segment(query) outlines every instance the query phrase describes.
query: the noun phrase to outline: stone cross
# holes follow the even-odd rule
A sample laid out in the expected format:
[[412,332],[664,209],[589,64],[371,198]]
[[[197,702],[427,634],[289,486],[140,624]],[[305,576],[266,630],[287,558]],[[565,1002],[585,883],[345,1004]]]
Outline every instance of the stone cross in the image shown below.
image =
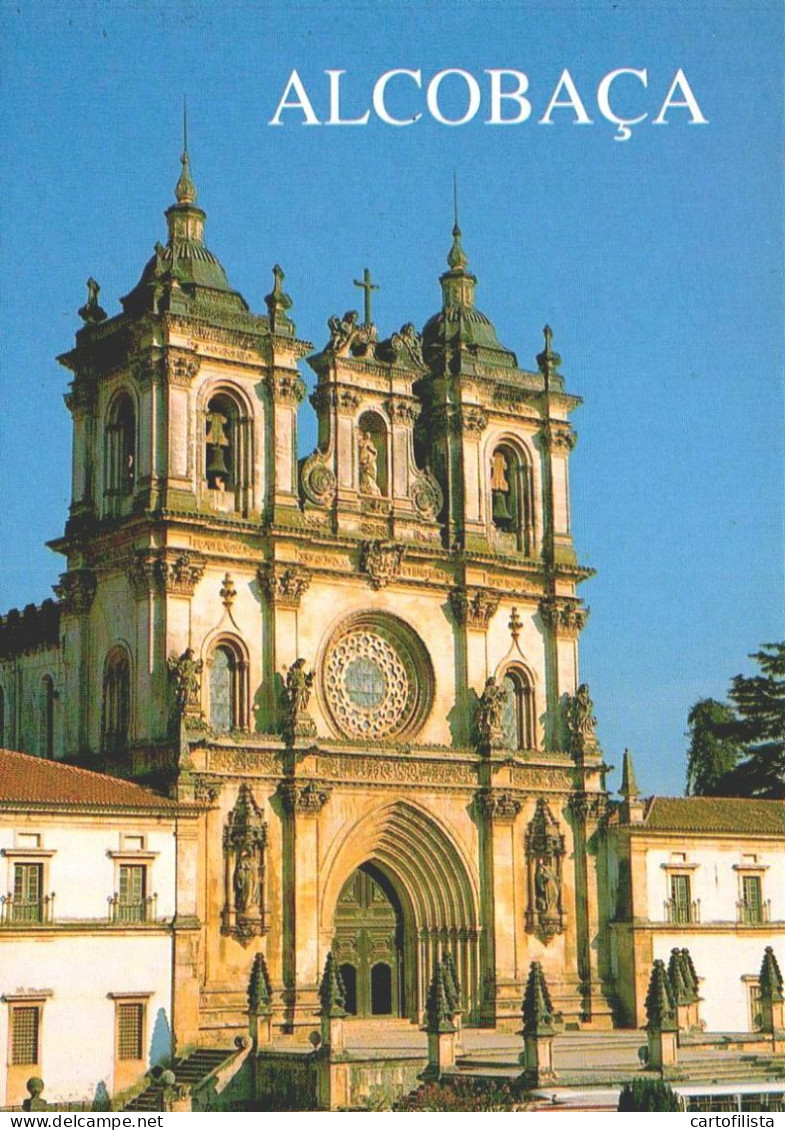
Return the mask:
[[372,283],[369,269],[365,267],[362,280],[353,279],[353,284],[364,290],[364,323],[367,327],[372,324],[371,302],[371,291],[380,289],[377,284]]

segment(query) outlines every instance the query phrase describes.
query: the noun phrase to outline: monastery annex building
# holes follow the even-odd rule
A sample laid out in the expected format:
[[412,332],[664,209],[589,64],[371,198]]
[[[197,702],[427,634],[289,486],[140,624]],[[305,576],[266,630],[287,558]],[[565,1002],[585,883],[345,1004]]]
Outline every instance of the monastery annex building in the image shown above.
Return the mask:
[[[783,955],[785,815],[776,802],[640,799],[628,758],[621,806],[610,801],[588,688],[579,678],[579,637],[588,615],[577,589],[592,571],[577,560],[570,529],[569,462],[576,438],[569,417],[580,402],[567,388],[548,326],[534,369],[522,368],[475,303],[475,285],[456,218],[437,310],[420,331],[406,320],[390,335],[373,324],[368,275],[364,312],[331,317],[320,349],[298,338],[282,270],[275,266],[264,314],[252,312],[204,241],[205,212],[199,207],[185,152],[167,230],[115,317],[106,316],[91,278],[74,347],[58,358],[71,375],[66,400],[73,424],[71,503],[63,534],[49,544],[66,562],[53,600],[4,615],[0,629],[0,776],[0,1049],[0,1106],[20,1102],[29,1076],[43,1076],[52,1099],[121,1092],[173,1049],[228,1048],[249,1031],[249,978],[261,953],[269,986],[270,1040],[305,1045],[318,1022],[320,980],[332,952],[350,1016],[419,1025],[435,968],[450,955],[465,1025],[516,1031],[530,963],[540,963],[554,1006],[568,1031],[641,1024],[652,961],[688,947],[712,1027],[749,1032],[759,1021],[758,975],[766,945]],[[316,450],[298,458],[298,411],[307,394],[303,362],[315,373]],[[89,1018],[90,1041],[75,1048],[69,1035],[75,1008]],[[726,955],[721,971],[710,964],[721,944]]]

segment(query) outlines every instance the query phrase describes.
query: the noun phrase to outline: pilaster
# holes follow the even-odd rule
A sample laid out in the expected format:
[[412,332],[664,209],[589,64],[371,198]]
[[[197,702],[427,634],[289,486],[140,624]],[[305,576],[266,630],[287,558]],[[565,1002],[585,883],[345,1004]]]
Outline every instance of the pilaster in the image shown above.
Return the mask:
[[517,818],[522,808],[521,800],[509,791],[487,788],[476,795],[475,804],[480,846],[481,890],[486,970],[485,1022],[495,1024],[502,1018],[500,1011],[512,1010],[514,1003],[499,999],[500,984],[514,982],[517,975],[516,924],[520,916],[516,900],[519,884],[516,880],[514,839]]
[[317,1004],[317,988],[320,976],[319,953],[319,814],[329,799],[329,791],[313,780],[298,779],[286,781],[279,786],[279,795],[285,821],[283,874],[284,892],[284,951],[287,955],[288,967],[285,971],[285,983],[287,991],[287,1026],[297,1035],[297,1029],[308,1023]]

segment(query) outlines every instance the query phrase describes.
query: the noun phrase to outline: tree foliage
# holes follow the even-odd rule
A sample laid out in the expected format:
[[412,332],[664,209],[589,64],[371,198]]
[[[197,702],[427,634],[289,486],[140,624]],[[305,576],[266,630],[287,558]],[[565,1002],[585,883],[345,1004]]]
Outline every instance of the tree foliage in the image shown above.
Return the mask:
[[688,724],[690,728],[690,745],[688,755],[686,791],[688,795],[709,796],[722,795],[722,782],[725,777],[736,765],[741,754],[740,747],[733,739],[718,736],[718,731],[734,721],[734,713],[730,706],[711,698],[700,700],[694,704],[688,716]]
[[710,699],[701,700],[693,706],[689,716],[691,739],[688,762],[687,791],[695,795],[713,795],[785,799],[785,642],[765,645],[750,657],[757,661],[761,673],[751,676],[738,675],[732,680],[729,692],[730,705]]
[[660,1079],[644,1078],[637,1078],[623,1085],[619,1098],[618,1111],[639,1112],[643,1111],[648,1112],[662,1111],[675,1112],[681,1109],[678,1098],[673,1089]]
[[433,1112],[518,1111],[526,1109],[525,1088],[519,1080],[500,1078],[465,1078],[450,1076],[438,1081],[423,1084],[411,1093],[396,1101],[392,1107],[392,1111],[423,1112]]

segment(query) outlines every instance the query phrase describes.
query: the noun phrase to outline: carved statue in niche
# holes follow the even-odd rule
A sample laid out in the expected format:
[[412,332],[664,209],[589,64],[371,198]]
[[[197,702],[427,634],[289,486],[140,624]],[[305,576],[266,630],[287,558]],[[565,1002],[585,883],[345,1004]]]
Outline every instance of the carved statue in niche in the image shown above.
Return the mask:
[[551,861],[545,857],[541,857],[537,862],[535,873],[535,905],[540,914],[549,914],[554,912],[558,909],[559,883],[555,868],[551,865]]
[[562,900],[562,866],[565,849],[564,837],[544,798],[540,797],[537,802],[535,814],[527,829],[525,842],[527,862],[527,900],[526,923],[528,930],[537,934],[547,943],[554,936],[562,932],[564,927]]
[[370,434],[365,431],[360,431],[358,437],[359,487],[361,493],[375,497],[379,497],[381,493],[378,483],[378,453]]
[[506,747],[506,742],[504,727],[504,708],[508,694],[504,687],[497,685],[495,676],[490,676],[487,680],[476,711],[475,720],[479,744],[481,748],[500,747]]
[[297,737],[313,737],[316,732],[315,724],[308,713],[308,708],[315,676],[313,671],[306,671],[305,659],[301,657],[287,670],[284,694],[284,735],[291,740]]
[[261,886],[260,862],[251,849],[243,848],[238,856],[235,865],[233,879],[233,886],[235,898],[235,909],[237,913],[244,913],[255,906],[259,906]]
[[267,825],[248,785],[243,783],[240,787],[236,803],[229,815],[223,836],[225,879],[225,903],[222,915],[222,933],[232,935],[244,944],[253,937],[266,933],[264,897],[265,865],[265,849],[267,838]]
[[589,693],[589,685],[584,683],[579,686],[575,695],[568,700],[568,708],[567,712],[571,752],[580,754],[597,750],[598,746],[595,730],[597,722],[594,712],[594,705]]
[[194,659],[194,651],[189,646],[180,657],[170,656],[167,664],[175,693],[175,707],[178,720],[188,715],[200,713],[199,693],[200,689],[200,678],[203,668],[203,661]]

